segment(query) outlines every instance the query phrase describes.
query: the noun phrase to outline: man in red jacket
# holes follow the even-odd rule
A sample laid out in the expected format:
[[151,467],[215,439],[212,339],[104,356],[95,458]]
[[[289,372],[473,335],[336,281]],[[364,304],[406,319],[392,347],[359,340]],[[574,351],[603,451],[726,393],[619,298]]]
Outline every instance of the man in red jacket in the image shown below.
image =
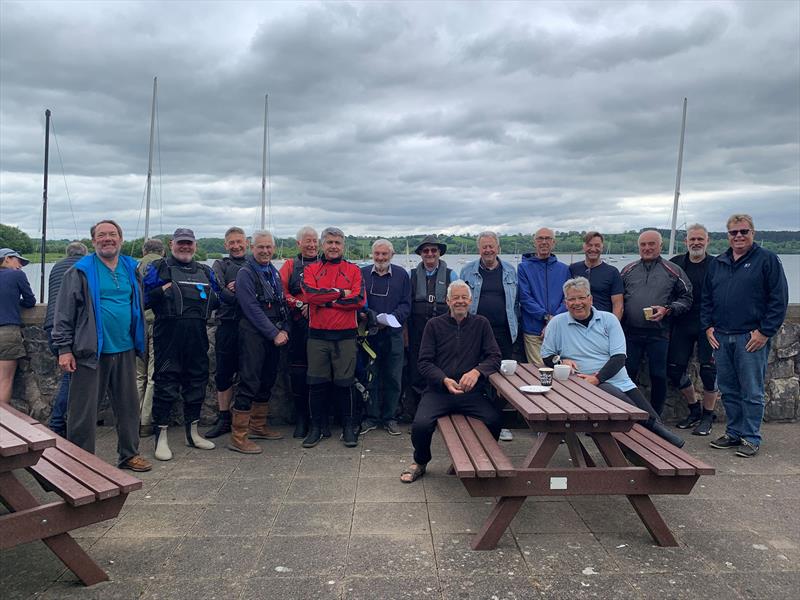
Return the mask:
[[343,259],[344,247],[344,234],[339,228],[329,227],[322,231],[320,238],[323,256],[321,260],[305,267],[303,274],[303,289],[309,308],[309,325],[307,346],[309,397],[311,427],[302,445],[306,448],[317,446],[322,436],[322,421],[328,414],[327,406],[331,383],[333,400],[339,404],[342,416],[342,439],[346,447],[355,447],[358,442],[358,420],[354,410],[354,398],[352,392],[356,362],[357,311],[365,306],[365,296],[360,269],[354,264]]

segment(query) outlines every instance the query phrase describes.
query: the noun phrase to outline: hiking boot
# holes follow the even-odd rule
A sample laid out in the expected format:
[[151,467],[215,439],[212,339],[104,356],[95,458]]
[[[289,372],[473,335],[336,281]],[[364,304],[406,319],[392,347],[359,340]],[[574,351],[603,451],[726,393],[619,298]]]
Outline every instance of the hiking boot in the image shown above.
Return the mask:
[[138,472],[146,472],[152,470],[152,464],[140,455],[135,455],[124,462],[118,467],[121,469],[126,469]]
[[307,436],[309,428],[308,419],[306,415],[297,414],[296,419],[295,428],[292,437],[298,439],[303,439]]
[[354,447],[358,445],[358,431],[353,419],[348,417],[345,420],[342,430],[341,438],[345,447]]
[[716,418],[714,411],[708,412],[704,411],[703,415],[699,423],[692,432],[692,435],[703,436],[709,435],[712,429],[713,423]]
[[312,424],[307,436],[302,443],[302,448],[311,448],[317,445],[321,440],[323,436],[320,426],[316,424]]
[[324,438],[330,438],[332,435],[330,427],[330,422],[328,418],[325,418],[321,426],[321,436]]
[[204,437],[208,439],[212,439],[231,432],[231,414],[229,410],[225,411],[220,410],[217,421],[212,428],[205,433]]
[[711,442],[710,445],[712,448],[721,449],[726,449],[739,446],[742,444],[742,440],[733,438],[726,433],[717,439]]
[[737,457],[738,456],[748,458],[755,457],[759,450],[759,446],[752,443],[745,439],[740,439],[741,444],[735,453]]
[[676,424],[677,429],[689,429],[695,427],[700,423],[702,416],[702,411],[699,401],[689,405],[689,414]]
[[385,423],[384,428],[390,435],[394,436],[401,435],[402,433],[396,420],[391,420]]
[[248,429],[251,417],[251,410],[243,411],[232,409],[232,431],[228,448],[233,451],[248,454],[257,454],[262,453],[262,449],[256,444],[248,439]]
[[508,429],[504,428],[500,430],[499,438],[498,438],[500,441],[509,442],[513,440],[513,433]]
[[373,419],[368,418],[363,421],[361,425],[360,434],[363,435],[370,431],[377,429],[379,424]]

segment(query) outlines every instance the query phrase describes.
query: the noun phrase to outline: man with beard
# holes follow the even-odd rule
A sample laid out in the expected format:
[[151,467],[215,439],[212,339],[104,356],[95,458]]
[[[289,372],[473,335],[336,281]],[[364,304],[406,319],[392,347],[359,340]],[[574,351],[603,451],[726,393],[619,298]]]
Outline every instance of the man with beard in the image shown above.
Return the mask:
[[569,268],[571,277],[585,277],[590,283],[594,309],[613,313],[620,322],[622,320],[624,301],[624,287],[619,270],[600,259],[603,251],[604,239],[601,233],[594,231],[589,231],[584,235],[583,248],[585,259],[571,264]]

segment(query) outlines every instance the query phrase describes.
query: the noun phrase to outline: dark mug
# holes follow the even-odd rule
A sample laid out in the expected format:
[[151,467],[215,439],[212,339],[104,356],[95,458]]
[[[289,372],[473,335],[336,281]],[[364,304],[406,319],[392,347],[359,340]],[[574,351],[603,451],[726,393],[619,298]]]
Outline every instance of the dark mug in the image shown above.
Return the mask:
[[553,380],[553,375],[554,371],[553,368],[543,367],[538,369],[540,384],[543,386],[549,387],[552,386]]

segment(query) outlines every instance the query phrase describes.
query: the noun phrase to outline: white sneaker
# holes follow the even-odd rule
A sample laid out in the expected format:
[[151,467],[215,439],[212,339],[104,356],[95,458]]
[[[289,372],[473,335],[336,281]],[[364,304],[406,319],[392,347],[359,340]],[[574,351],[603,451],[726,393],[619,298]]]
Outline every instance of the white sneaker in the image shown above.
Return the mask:
[[173,455],[167,441],[167,426],[159,426],[159,433],[157,434],[157,438],[155,452],[155,458],[161,461],[167,461],[172,459]]
[[504,442],[512,441],[513,439],[513,433],[508,429],[502,428],[499,437],[500,442],[501,441],[506,441]]

